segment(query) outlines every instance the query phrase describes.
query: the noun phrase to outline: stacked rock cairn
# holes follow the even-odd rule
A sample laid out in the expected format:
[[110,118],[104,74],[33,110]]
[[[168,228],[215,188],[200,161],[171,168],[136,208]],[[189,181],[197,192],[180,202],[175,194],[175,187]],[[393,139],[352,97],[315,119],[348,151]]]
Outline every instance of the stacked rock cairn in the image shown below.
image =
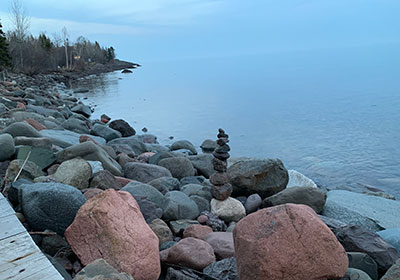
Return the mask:
[[217,140],[218,147],[214,149],[213,156],[213,167],[216,172],[210,177],[210,181],[212,185],[212,195],[215,199],[220,200],[226,200],[231,195],[232,191],[232,186],[229,182],[229,177],[227,171],[227,160],[230,156],[229,154],[230,148],[228,144],[229,140],[229,137],[221,127],[218,131]]

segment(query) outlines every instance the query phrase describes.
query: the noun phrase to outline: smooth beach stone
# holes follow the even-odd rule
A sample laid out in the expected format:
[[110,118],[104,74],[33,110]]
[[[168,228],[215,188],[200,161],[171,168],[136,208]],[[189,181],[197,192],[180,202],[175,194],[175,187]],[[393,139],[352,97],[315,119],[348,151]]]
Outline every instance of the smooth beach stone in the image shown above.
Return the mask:
[[193,166],[197,171],[197,174],[200,175],[205,176],[203,177],[208,178],[215,172],[213,164],[213,156],[210,154],[203,154],[199,155],[189,156],[188,158],[191,162]]
[[197,151],[195,147],[192,143],[187,140],[178,140],[180,141],[175,141],[171,146],[171,151],[179,150],[181,149],[185,149],[190,151],[195,155],[197,155]]
[[116,189],[118,190],[122,188],[122,184],[119,182],[117,180],[113,174],[107,170],[102,170],[97,172],[96,172],[90,182],[90,188],[96,188],[104,190],[111,188]]
[[48,167],[53,164],[56,160],[55,154],[52,150],[44,148],[40,148],[28,146],[23,146],[18,149],[17,159],[25,160],[28,156],[29,154],[29,161],[33,162],[37,165],[42,169],[44,169]]
[[63,128],[77,133],[84,134],[89,134],[90,132],[90,130],[86,122],[84,121],[72,118],[69,118],[69,119],[65,121],[61,124]]
[[157,189],[163,194],[165,194],[169,191],[175,190],[179,190],[180,188],[180,183],[178,179],[171,177],[161,177],[156,179],[154,179],[147,183],[150,185],[151,185]]
[[263,200],[262,207],[264,208],[278,205],[288,203],[302,204],[310,206],[316,213],[321,213],[324,207],[326,200],[326,194],[321,190],[317,188],[311,187],[290,187],[292,188],[285,189],[279,192],[272,196],[268,197]]
[[[79,137],[80,139],[81,134],[72,131],[66,130],[52,130],[47,129],[39,131],[41,132],[39,137],[45,137],[51,140],[51,141],[54,145],[59,146],[63,148],[66,148],[75,145],[80,144]],[[105,145],[106,143],[105,139],[102,138],[97,136],[91,136],[93,135],[89,136],[99,144],[101,145]]]
[[14,138],[15,144],[17,146],[29,146],[37,148],[42,148],[50,150],[52,148],[52,144],[50,140],[50,139],[43,137],[39,137],[37,138],[20,136]]
[[169,170],[161,166],[151,164],[135,162],[130,162],[126,164],[125,164],[123,168],[124,174],[125,177],[133,180],[140,181],[140,182],[147,183],[155,179],[162,177],[172,177],[172,176]]
[[173,235],[170,229],[166,223],[163,220],[159,219],[154,219],[149,225],[153,232],[155,233],[159,240],[159,246],[160,246],[166,242],[171,241],[173,241]]
[[9,134],[5,133],[7,134],[0,134],[0,161],[4,161],[11,158],[15,153],[15,146],[13,137]]
[[81,103],[77,105],[72,108],[71,109],[72,112],[76,113],[81,114],[86,117],[89,118],[91,116],[92,112],[89,106],[85,105]]
[[205,236],[204,240],[212,246],[214,250],[215,255],[218,260],[226,258],[230,258],[235,256],[234,245],[233,236],[232,232],[213,232]]
[[169,191],[165,196],[161,207],[164,211],[163,218],[166,220],[172,220],[172,221],[176,220],[185,219],[196,219],[200,213],[197,204],[192,200],[184,193],[179,191]]
[[182,267],[180,269],[176,269],[172,267],[168,267],[167,272],[165,278],[165,280],[173,280],[177,279],[182,280],[202,280],[203,278],[197,275],[194,271],[195,270],[186,269]]
[[208,226],[196,224],[191,224],[193,225],[189,225],[184,231],[183,234],[183,238],[191,237],[204,240],[205,238],[208,234],[213,232],[212,228]]
[[102,137],[103,138],[107,141],[110,141],[114,139],[122,137],[122,134],[118,131],[104,125],[99,124],[95,124],[91,130],[90,131],[91,134]]
[[213,158],[212,162],[214,170],[220,172],[226,172],[227,170],[227,161],[222,160],[215,158]]
[[194,176],[195,174],[195,170],[190,160],[184,157],[172,157],[170,158],[166,158],[161,160],[158,164],[159,165],[169,170],[174,178],[180,179],[184,177],[190,176]]
[[190,195],[189,197],[196,203],[198,207],[200,212],[206,211],[210,211],[210,204],[209,200],[208,200],[201,196],[197,195]]
[[297,171],[293,170],[288,170],[289,180],[287,185],[286,188],[297,187],[311,187],[318,188],[316,184],[309,178]]
[[215,186],[214,184],[211,188],[211,191],[212,197],[218,200],[224,200],[228,198],[232,193],[233,189],[231,184],[227,183],[225,183],[227,184]]
[[131,147],[129,145],[125,144],[109,144],[108,142],[108,146],[111,146],[113,148],[117,155],[123,153],[130,157],[135,157],[135,153]]
[[36,178],[37,177],[45,176],[45,174],[41,169],[41,168],[34,163],[34,162],[17,159],[12,161],[9,164],[6,172],[8,181],[14,181],[14,180],[20,171],[23,165],[23,167],[22,171],[20,174],[18,178],[32,180]]
[[92,142],[88,141],[83,143],[66,148],[60,152],[56,153],[56,157],[59,162],[63,162],[72,158],[80,157],[86,160],[93,161],[100,161],[102,164],[104,169],[109,170],[113,175],[117,176],[121,176],[122,172],[121,168],[117,162],[113,159],[100,147]]
[[147,198],[145,197],[136,197],[135,199],[137,202],[140,208],[140,210],[143,216],[147,223],[151,223],[153,220],[161,218],[163,215],[163,210],[156,204]]
[[5,133],[9,134],[13,137],[21,136],[30,137],[41,137],[41,134],[34,128],[30,125],[25,122],[17,122],[8,126],[1,131],[1,134],[5,134]]
[[132,136],[136,134],[136,131],[125,121],[121,119],[116,119],[118,120],[112,120],[114,121],[110,122],[109,127],[120,132],[122,136],[123,137],[127,137]]
[[168,241],[164,243],[160,246],[159,250],[162,251],[170,248],[174,245],[178,243],[175,241]]
[[237,222],[241,219],[246,216],[246,212],[244,207],[242,203],[239,201],[231,197],[230,197],[223,201],[212,199],[210,203],[211,209],[211,213],[215,214],[217,216],[221,219],[228,223],[233,221]]
[[205,139],[200,146],[203,151],[204,152],[208,153],[212,153],[218,145],[217,144],[215,140],[209,139]]
[[77,212],[86,200],[81,192],[74,187],[59,183],[37,183],[24,185],[21,189],[21,202],[23,213],[29,225],[36,231],[43,231],[47,229],[57,232],[60,235],[64,235],[64,231],[73,221]]
[[121,191],[125,191],[129,193],[134,197],[145,197],[156,204],[159,208],[162,204],[165,196],[154,187],[148,184],[143,183],[138,181],[133,181],[125,185],[121,190]]
[[257,194],[252,194],[246,199],[245,204],[246,214],[249,214],[254,212],[258,210],[262,203],[262,201],[261,197]]
[[372,280],[369,276],[368,274],[361,270],[353,268],[348,268],[348,269],[345,275],[341,280]]
[[355,268],[363,271],[368,274],[371,279],[373,280],[377,280],[379,279],[378,274],[378,267],[376,263],[368,254],[359,252],[347,252],[347,253],[349,260],[349,267],[351,268]]
[[195,220],[187,219],[179,219],[181,220],[171,221],[169,222],[172,231],[175,236],[182,236],[184,232],[189,226],[198,224],[199,223]]
[[73,279],[76,280],[104,280],[108,279],[119,280],[134,280],[132,276],[122,272],[122,273],[117,270],[103,259],[101,258],[94,261],[83,268]]
[[259,194],[263,199],[285,189],[288,182],[288,173],[282,162],[278,159],[267,159],[263,160],[255,159],[251,160],[239,161],[229,167],[228,172],[233,189],[233,196],[239,196],[241,195],[248,196],[255,193]]
[[324,208],[323,215],[337,219],[348,224],[354,224],[364,226],[371,230],[376,231],[393,228],[400,228],[400,202],[380,197],[373,196],[341,190],[335,190],[327,192],[327,200]]
[[200,196],[204,198],[209,201],[212,199],[211,192],[209,191],[211,191],[210,187],[201,185],[199,184],[194,184],[190,183],[192,184],[187,184],[181,187],[180,191],[184,193],[189,196],[196,195]]
[[89,181],[92,174],[92,170],[90,165],[85,159],[75,158],[70,160],[65,161],[60,165],[55,173],[51,176],[59,182],[64,184],[73,186],[81,190],[87,188],[89,185]]

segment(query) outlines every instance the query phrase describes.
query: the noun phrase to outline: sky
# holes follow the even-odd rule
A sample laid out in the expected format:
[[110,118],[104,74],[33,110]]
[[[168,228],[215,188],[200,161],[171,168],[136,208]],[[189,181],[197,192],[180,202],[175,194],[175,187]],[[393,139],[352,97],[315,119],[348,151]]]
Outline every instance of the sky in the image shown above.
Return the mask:
[[[335,48],[341,48],[385,44],[400,44],[400,19],[397,14],[400,9],[399,0],[219,0],[79,0],[21,0],[31,21],[30,32],[34,35],[44,32],[51,37],[55,33],[61,34],[61,30],[65,25],[72,41],[81,35],[93,41],[97,40],[102,46],[113,46],[116,50],[118,58],[137,62],[208,57],[235,56],[290,51]],[[5,30],[13,28],[9,16],[11,0],[0,0],[0,18]]]

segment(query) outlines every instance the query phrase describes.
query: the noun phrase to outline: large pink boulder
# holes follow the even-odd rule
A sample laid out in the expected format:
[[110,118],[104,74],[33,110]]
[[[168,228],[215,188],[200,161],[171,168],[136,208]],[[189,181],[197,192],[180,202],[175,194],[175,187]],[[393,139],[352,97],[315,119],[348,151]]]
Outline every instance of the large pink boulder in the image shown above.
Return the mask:
[[160,264],[158,246],[158,239],[145,221],[138,205],[134,198],[128,193],[122,191],[118,192],[112,189],[108,189],[89,200],[81,207],[76,216],[74,222],[66,229],[65,236],[72,249],[85,266],[97,259],[102,258],[119,270],[131,275],[137,280],[145,280],[158,279],[160,272]]
[[348,258],[344,249],[331,231],[321,220],[311,208],[305,205],[285,204],[260,210],[242,219],[235,227],[233,234],[239,276],[241,280],[255,280],[259,279],[280,280],[286,279],[307,280],[340,279],[345,275],[348,265]]
[[204,240],[212,246],[217,259],[222,259],[227,258],[234,257],[234,244],[232,232],[212,232],[207,235],[204,239]]

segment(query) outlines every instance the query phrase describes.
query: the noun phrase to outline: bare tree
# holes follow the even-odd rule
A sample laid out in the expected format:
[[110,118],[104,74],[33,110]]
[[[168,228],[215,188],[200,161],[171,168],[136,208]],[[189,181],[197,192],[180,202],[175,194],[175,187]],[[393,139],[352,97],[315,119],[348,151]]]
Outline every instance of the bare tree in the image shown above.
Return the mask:
[[11,31],[15,37],[17,41],[19,51],[20,61],[20,67],[23,68],[23,50],[22,45],[29,35],[30,22],[30,18],[27,14],[27,12],[25,8],[20,0],[13,0],[11,4],[10,19],[15,29]]
[[67,70],[69,68],[68,57],[68,51],[69,35],[67,31],[67,28],[64,26],[62,29],[62,36],[64,43],[65,52],[66,62],[66,66]]

